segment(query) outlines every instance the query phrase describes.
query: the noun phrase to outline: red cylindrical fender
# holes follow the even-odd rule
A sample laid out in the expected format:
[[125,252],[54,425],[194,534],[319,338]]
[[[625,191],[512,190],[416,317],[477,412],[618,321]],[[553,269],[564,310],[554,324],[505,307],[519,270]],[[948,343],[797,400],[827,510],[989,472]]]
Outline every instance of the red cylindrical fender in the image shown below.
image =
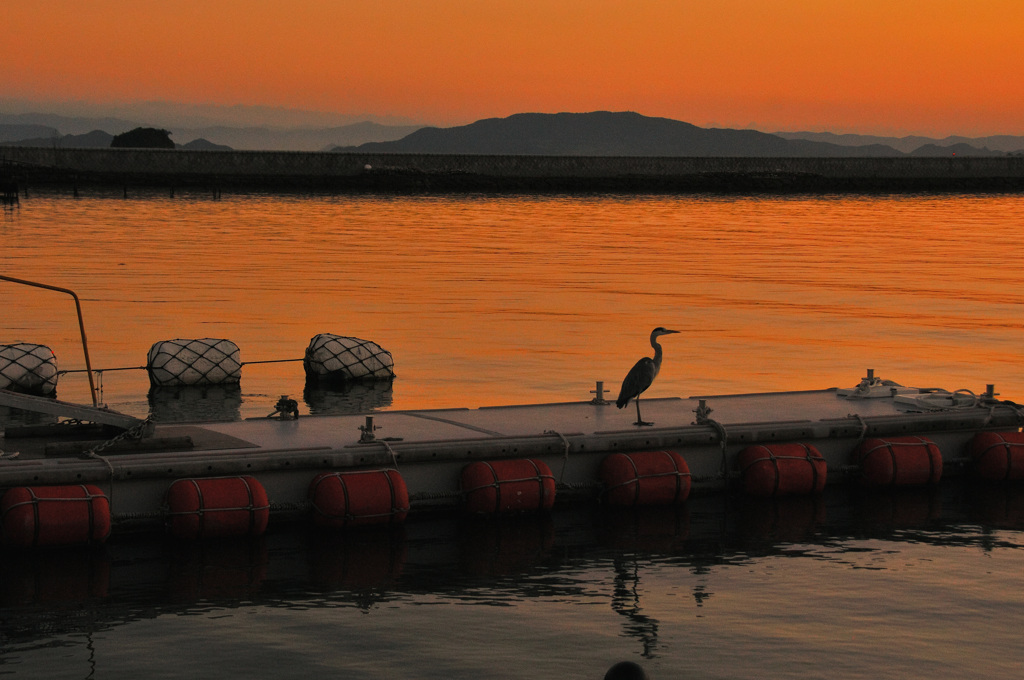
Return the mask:
[[827,480],[827,464],[823,456],[814,446],[800,443],[785,443],[748,446],[739,453],[737,463],[742,475],[743,489],[748,494],[761,497],[779,497],[793,495],[805,495],[822,493]]
[[685,459],[675,451],[651,451],[626,454],[622,453],[611,454],[603,459],[598,473],[605,486],[605,501],[611,505],[628,507],[682,504],[688,497],[691,486],[691,475]]
[[977,478],[988,481],[1017,481],[1024,480],[1024,432],[1010,431],[1006,432],[978,432],[969,444],[969,450],[972,461],[972,472]]
[[111,521],[109,501],[98,487],[86,484],[74,485],[27,487],[15,487],[8,490],[0,501],[4,542],[8,544],[26,547],[37,546],[60,546],[104,542],[110,533]]
[[874,438],[863,441],[854,452],[853,461],[861,467],[862,480],[865,485],[874,487],[893,486],[914,486],[939,483],[943,467],[942,455],[937,445],[926,438],[914,436],[883,439]]
[[169,508],[169,527],[172,534],[179,538],[188,539],[262,535],[266,529],[269,517],[269,502],[265,489],[255,478],[248,476],[190,479],[181,479],[174,482],[167,491],[166,502]]
[[394,469],[347,472],[324,472],[317,475],[310,484],[309,497],[313,507],[313,522],[319,526],[339,528],[347,526],[403,522],[410,508],[407,486],[400,473]]
[[526,511],[548,510],[553,506],[555,495],[555,480],[549,468],[543,461],[529,459],[482,461],[471,463],[464,468],[461,475],[461,485],[465,496],[467,512],[475,513],[506,513]]

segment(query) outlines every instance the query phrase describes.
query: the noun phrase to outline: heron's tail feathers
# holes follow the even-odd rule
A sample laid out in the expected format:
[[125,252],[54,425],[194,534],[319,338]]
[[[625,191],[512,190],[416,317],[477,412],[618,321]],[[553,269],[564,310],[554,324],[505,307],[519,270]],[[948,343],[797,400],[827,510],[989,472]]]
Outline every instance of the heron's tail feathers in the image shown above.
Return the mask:
[[628,403],[630,399],[629,397],[619,397],[616,403],[617,408],[621,409],[625,407]]

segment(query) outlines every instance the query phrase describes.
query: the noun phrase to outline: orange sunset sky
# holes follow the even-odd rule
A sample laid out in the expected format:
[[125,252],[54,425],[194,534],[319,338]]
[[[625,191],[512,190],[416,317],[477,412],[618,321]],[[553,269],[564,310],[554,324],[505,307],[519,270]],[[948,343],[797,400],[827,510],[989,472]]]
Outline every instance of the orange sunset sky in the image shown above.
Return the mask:
[[88,0],[9,0],[3,4],[4,31],[0,46],[0,111],[4,101],[117,103],[153,101],[227,105],[258,105],[354,115],[397,116],[413,122],[447,126],[522,112],[629,110],[711,126],[892,134],[965,135],[1024,134],[1024,0]]

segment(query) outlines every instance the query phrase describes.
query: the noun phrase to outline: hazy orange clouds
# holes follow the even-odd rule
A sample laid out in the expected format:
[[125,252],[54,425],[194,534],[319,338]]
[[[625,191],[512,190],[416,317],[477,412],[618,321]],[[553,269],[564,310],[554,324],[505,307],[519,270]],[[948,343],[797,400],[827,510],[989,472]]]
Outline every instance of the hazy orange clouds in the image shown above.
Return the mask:
[[602,0],[224,0],[92,0],[36,0],[5,7],[6,31],[0,48],[2,95],[27,99],[105,101],[155,100],[227,104],[258,104],[359,114],[396,115],[444,125],[526,111],[633,110],[697,123],[741,126],[754,122],[762,129],[820,129],[941,134],[1024,134],[1024,79],[1019,76],[1019,40],[1024,31],[1024,3],[1019,0],[636,0],[629,2]]

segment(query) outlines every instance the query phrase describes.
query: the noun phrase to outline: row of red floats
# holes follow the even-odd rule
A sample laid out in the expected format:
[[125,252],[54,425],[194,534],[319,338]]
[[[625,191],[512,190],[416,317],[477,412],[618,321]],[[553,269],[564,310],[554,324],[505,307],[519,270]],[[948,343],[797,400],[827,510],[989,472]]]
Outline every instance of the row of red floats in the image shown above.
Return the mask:
[[[0,499],[4,542],[18,546],[52,546],[102,542],[109,536],[111,525],[109,500],[97,486],[77,485],[11,488]],[[270,504],[264,487],[252,476],[176,480],[166,492],[168,529],[174,536],[184,539],[263,535],[269,519]],[[308,491],[315,525],[334,528],[403,522],[410,508],[407,486],[397,469],[322,473],[314,478]],[[461,485],[468,513],[500,514],[551,509],[555,501],[556,481],[548,466],[542,461],[529,459],[472,462],[462,470]],[[681,504],[688,498],[692,479],[685,459],[673,450],[609,454],[598,469],[607,505],[626,507]],[[737,461],[744,491],[752,496],[769,497],[818,494],[825,488],[828,464],[815,446],[796,443],[751,445],[740,452]],[[873,487],[896,487],[935,484],[941,477],[943,461],[937,445],[922,436],[864,440],[853,453],[853,462],[860,467],[863,484]],[[977,434],[969,445],[974,473],[980,479],[992,481],[1024,480],[1024,432],[985,432]]]
[[[805,444],[788,443],[750,446],[740,452],[737,463],[741,473],[744,491],[751,495],[765,497],[814,494],[822,491],[826,483],[827,467],[825,459],[815,447]],[[853,452],[852,461],[860,470],[861,481],[865,486],[877,488],[918,486],[935,484],[940,481],[943,468],[943,457],[937,445],[925,437],[908,436],[884,439],[874,438],[863,440]],[[976,434],[968,446],[973,476],[980,480],[994,482],[1024,480],[1024,433],[1017,431],[1004,432],[983,432]]]
[[[11,488],[0,499],[4,543],[25,547],[99,543],[105,541],[111,530],[110,501],[99,487],[89,484]],[[267,528],[270,512],[269,498],[263,485],[252,476],[177,479],[165,493],[167,527],[172,536],[185,539],[261,536]],[[409,495],[404,481],[396,469],[320,473],[311,482],[309,494],[315,525],[334,528],[403,521],[409,510]]]

